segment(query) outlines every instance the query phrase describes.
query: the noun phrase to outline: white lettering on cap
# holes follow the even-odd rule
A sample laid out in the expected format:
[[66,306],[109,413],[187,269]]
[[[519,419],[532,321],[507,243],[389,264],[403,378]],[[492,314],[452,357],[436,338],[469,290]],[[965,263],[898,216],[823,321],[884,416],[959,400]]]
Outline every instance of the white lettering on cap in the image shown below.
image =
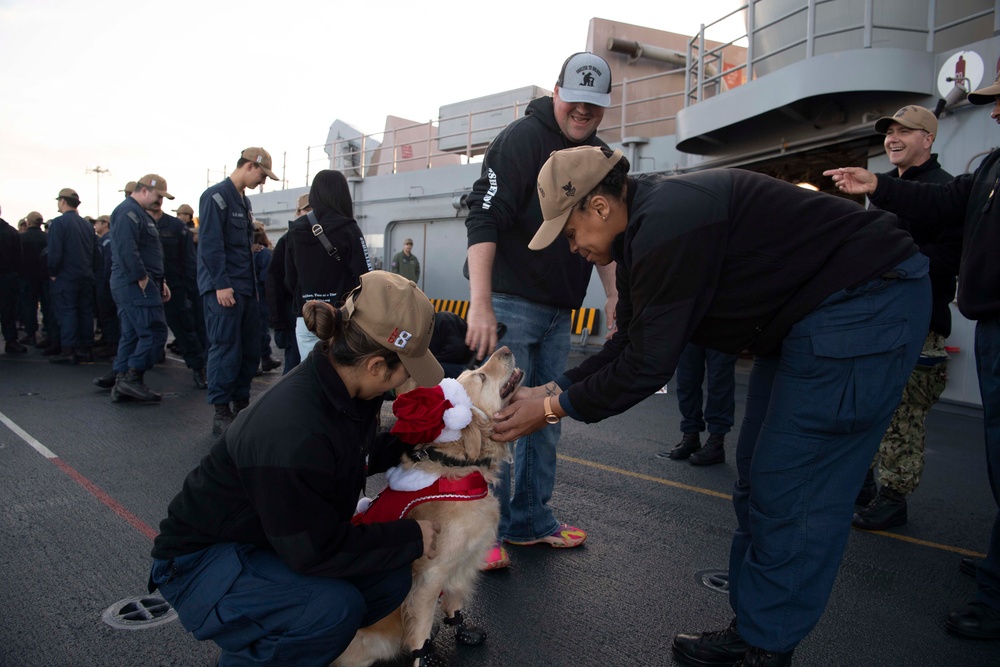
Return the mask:
[[404,330],[401,331],[393,342],[393,346],[400,348],[405,348],[408,343],[412,337],[412,334],[409,332]]

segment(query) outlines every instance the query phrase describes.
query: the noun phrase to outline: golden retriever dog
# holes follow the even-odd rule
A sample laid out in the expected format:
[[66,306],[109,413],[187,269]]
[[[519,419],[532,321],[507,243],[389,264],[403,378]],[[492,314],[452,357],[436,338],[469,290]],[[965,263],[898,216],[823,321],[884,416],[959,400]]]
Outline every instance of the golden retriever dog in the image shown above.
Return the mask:
[[[396,474],[437,479],[441,489],[432,499],[414,504],[402,503],[406,518],[438,522],[441,528],[434,559],[422,557],[413,563],[413,585],[401,607],[377,623],[359,631],[346,651],[333,662],[334,667],[365,667],[377,661],[412,656],[417,667],[432,667],[445,664],[443,658],[433,653],[431,637],[436,605],[440,597],[446,625],[453,627],[459,644],[474,645],[486,640],[482,630],[464,622],[461,611],[470,598],[478,578],[483,556],[495,540],[499,517],[499,503],[484,485],[495,481],[501,462],[509,457],[507,446],[492,439],[492,414],[506,406],[523,377],[509,349],[502,346],[480,368],[463,372],[454,385],[445,385],[455,380],[444,380],[440,386],[458,392],[466,403],[465,418],[444,428],[432,442],[417,444],[387,476],[393,489],[402,488],[394,483]],[[400,419],[392,430],[396,433],[405,412],[396,412],[399,404],[424,389],[401,395],[392,408]],[[453,489],[467,490],[466,498],[453,501],[447,497]],[[385,490],[372,503],[366,514],[384,501]],[[446,412],[443,423],[450,422]],[[391,510],[399,518],[399,510]]]

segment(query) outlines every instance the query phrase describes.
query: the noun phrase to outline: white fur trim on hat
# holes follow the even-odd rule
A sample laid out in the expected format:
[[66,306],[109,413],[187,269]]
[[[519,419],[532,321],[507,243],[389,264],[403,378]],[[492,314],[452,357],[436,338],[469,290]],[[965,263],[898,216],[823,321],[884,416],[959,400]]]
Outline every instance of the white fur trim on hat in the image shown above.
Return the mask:
[[453,407],[445,411],[443,415],[444,428],[441,433],[434,441],[443,443],[457,441],[461,436],[461,430],[471,423],[472,417],[472,402],[464,388],[458,381],[452,378],[443,378],[439,385],[443,391],[445,400],[449,401]]

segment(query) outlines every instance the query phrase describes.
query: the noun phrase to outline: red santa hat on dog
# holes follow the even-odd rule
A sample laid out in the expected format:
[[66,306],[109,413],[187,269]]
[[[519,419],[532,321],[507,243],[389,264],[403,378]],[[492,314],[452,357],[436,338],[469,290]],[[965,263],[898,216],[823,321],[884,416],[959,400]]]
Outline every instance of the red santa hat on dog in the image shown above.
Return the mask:
[[393,403],[392,409],[397,421],[390,432],[409,444],[424,444],[434,442],[456,442],[461,436],[461,430],[471,423],[473,409],[485,419],[485,414],[474,406],[463,386],[454,378],[444,378],[437,386],[426,388],[418,388],[398,396]]

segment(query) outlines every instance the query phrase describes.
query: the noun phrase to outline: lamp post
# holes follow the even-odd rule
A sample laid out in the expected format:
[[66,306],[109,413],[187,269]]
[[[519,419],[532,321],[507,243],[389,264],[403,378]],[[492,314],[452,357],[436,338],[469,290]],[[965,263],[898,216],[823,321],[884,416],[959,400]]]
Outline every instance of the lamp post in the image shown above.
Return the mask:
[[109,169],[102,168],[98,165],[91,169],[90,168],[86,169],[86,173],[95,173],[97,180],[97,195],[96,197],[97,211],[98,217],[100,214],[100,178],[101,174],[109,173]]

